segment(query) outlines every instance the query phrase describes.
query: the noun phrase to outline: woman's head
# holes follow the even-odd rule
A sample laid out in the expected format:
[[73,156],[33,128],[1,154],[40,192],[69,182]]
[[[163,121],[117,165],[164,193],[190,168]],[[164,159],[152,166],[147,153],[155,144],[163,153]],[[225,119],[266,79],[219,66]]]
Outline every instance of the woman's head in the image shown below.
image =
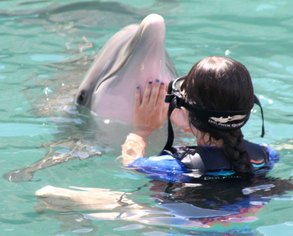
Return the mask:
[[[242,144],[243,137],[241,132],[240,127],[233,130],[224,131],[220,129],[215,128],[207,122],[203,122],[197,114],[192,112],[192,106],[202,109],[204,111],[209,111],[228,112],[235,115],[220,116],[218,119],[222,119],[222,124],[224,128],[229,122],[226,123],[225,119],[236,120],[242,115],[237,115],[237,111],[245,111],[247,115],[244,122],[248,119],[251,108],[252,109],[254,102],[254,94],[253,87],[250,75],[244,65],[230,58],[213,56],[205,58],[195,64],[185,78],[181,86],[181,90],[184,92],[186,102],[191,105],[191,109],[189,109],[189,119],[191,124],[196,128],[202,132],[209,133],[211,138],[223,140],[225,153],[230,158],[235,165],[235,169],[245,172],[252,166],[248,162],[248,153],[245,150]],[[245,157],[242,154],[246,152]],[[242,159],[238,157],[243,156]]]
[[181,89],[185,91],[186,99],[189,103],[194,104],[205,109],[220,111],[234,111],[249,110],[253,107],[254,99],[254,94],[253,87],[250,75],[244,65],[230,58],[212,56],[214,57],[208,57],[203,59],[194,65],[184,80]]

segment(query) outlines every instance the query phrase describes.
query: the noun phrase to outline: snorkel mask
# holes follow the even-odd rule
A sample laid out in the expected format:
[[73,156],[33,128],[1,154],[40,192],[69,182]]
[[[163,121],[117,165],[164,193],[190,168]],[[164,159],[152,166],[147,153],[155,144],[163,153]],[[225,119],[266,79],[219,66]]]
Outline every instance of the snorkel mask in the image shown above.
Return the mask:
[[[208,110],[198,106],[196,103],[192,104],[187,101],[186,100],[184,93],[181,89],[181,85],[183,81],[186,76],[182,76],[170,82],[168,88],[167,94],[165,98],[165,102],[169,103],[168,116],[168,139],[166,144],[163,150],[171,150],[173,145],[174,135],[173,129],[170,117],[174,109],[183,107],[207,127],[211,129],[220,130],[218,131],[227,132],[232,131],[241,128],[248,121],[250,114],[251,110],[227,111]],[[258,99],[254,94],[254,103],[258,105],[260,108],[262,119],[262,128],[261,137],[263,137],[265,132],[264,125],[264,120],[263,109]]]

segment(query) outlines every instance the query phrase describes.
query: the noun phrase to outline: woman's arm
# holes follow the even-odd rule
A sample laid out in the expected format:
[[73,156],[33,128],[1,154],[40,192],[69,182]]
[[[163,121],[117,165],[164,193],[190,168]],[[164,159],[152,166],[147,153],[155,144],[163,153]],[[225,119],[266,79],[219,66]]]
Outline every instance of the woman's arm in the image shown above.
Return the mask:
[[133,120],[133,130],[127,137],[122,147],[122,154],[123,164],[127,165],[135,160],[136,158],[144,156],[145,149],[147,145],[148,138],[153,131],[161,127],[165,121],[167,117],[167,111],[168,107],[164,100],[166,93],[165,85],[158,80],[154,82],[150,81],[146,86],[144,93],[141,96],[141,91],[138,86],[135,95],[135,104]]

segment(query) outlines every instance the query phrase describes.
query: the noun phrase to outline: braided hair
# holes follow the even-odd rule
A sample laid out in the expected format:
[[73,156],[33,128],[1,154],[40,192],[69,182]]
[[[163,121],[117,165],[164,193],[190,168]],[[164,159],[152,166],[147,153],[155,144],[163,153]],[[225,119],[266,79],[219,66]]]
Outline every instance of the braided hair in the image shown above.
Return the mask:
[[[186,99],[189,103],[195,104],[201,108],[210,110],[231,111],[248,110],[252,109],[254,102],[254,94],[253,87],[250,75],[244,65],[230,58],[214,56],[205,58],[194,65],[182,83],[181,88],[185,93]],[[226,156],[230,161],[235,170],[242,173],[248,173],[252,172],[252,167],[249,155],[244,145],[243,135],[240,128],[232,131],[227,131],[217,130],[209,127],[190,112],[189,113],[189,119],[191,124],[200,131],[209,133],[211,137],[217,140],[222,139],[223,141],[223,150]]]

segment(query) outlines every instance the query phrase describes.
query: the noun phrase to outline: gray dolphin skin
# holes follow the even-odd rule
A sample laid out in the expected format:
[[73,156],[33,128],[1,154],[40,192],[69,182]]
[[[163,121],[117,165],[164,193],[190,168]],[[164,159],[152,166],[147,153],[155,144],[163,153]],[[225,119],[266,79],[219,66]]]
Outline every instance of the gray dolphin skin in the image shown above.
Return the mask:
[[[88,108],[100,118],[104,122],[99,122],[97,133],[103,133],[102,138],[107,140],[111,140],[111,148],[115,142],[116,138],[120,148],[122,136],[123,140],[129,131],[127,127],[131,124],[133,111],[134,93],[138,85],[143,90],[147,82],[157,79],[167,84],[171,80],[176,78],[176,73],[173,65],[165,49],[165,23],[163,17],[156,14],[150,14],[138,25],[130,25],[122,29],[113,36],[104,46],[99,53],[94,63],[87,73],[79,88],[76,98],[76,103],[84,106]],[[13,182],[24,181],[31,181],[35,172],[42,169],[65,162],[72,159],[79,158],[78,153],[84,153],[87,157],[99,156],[103,154],[100,151],[89,147],[81,141],[80,142],[69,136],[69,140],[63,140],[49,145],[49,151],[45,157],[29,166],[24,168],[11,171],[3,175],[6,179]],[[71,151],[64,153],[58,153],[59,146],[64,147]],[[113,121],[110,125],[105,125],[105,119]],[[182,120],[179,115],[177,121]],[[95,119],[95,121],[100,121],[100,119]],[[125,124],[121,126],[121,122]]]
[[168,55],[165,48],[165,23],[162,16],[155,14],[150,14],[138,25],[130,25],[122,29],[113,36],[102,48],[92,66],[87,73],[82,83],[79,88],[76,99],[77,104],[85,106],[95,113],[98,117],[115,121],[119,121],[130,124],[132,119],[134,96],[134,91],[138,85],[143,90],[147,81],[153,81],[157,79],[167,84],[171,80],[177,77],[173,64]]

